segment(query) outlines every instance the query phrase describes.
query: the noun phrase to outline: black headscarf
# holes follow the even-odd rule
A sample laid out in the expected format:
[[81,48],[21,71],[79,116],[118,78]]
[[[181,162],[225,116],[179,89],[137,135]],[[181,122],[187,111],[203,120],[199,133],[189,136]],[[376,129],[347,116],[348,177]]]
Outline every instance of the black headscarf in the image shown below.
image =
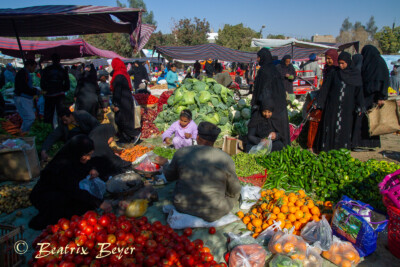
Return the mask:
[[291,59],[291,56],[289,55],[285,55],[282,59],[280,63],[281,64],[281,68],[284,69],[290,69],[290,70],[295,72],[295,70],[291,62],[289,65],[286,65],[285,61],[287,60],[285,59]]
[[249,128],[256,128],[256,135],[263,138],[267,136],[270,132],[271,130],[276,128],[273,123],[272,121],[272,117],[269,119],[265,118],[262,113],[263,111],[268,110],[274,113],[274,105],[275,107],[274,101],[270,95],[271,94],[265,93],[262,95],[262,99],[259,103],[260,108],[252,114],[252,116],[250,121],[248,125]]
[[363,60],[363,56],[360,54],[356,54],[352,56],[352,63],[354,67],[355,68],[359,71],[361,72]]
[[129,166],[131,163],[123,160],[113,152],[108,143],[108,141],[110,138],[115,136],[116,132],[113,126],[109,124],[104,124],[95,128],[89,135],[90,139],[94,141],[95,149],[92,157],[95,163],[97,158],[103,158],[103,162],[107,162],[107,166],[100,166],[99,170],[100,169],[104,169],[106,167],[111,170],[108,172],[112,172],[115,170]]
[[221,129],[215,125],[209,122],[201,122],[198,126],[198,135],[203,139],[211,142],[215,142],[217,138],[221,131]]
[[259,65],[262,66],[266,65],[271,64],[273,60],[272,55],[268,49],[264,48],[262,48],[257,52],[257,56],[261,58],[260,59]]
[[342,60],[346,62],[347,64],[347,68],[343,70],[341,68],[339,72],[341,79],[347,84],[353,86],[362,86],[362,82],[361,73],[354,65],[352,62],[352,58],[350,53],[346,52],[343,52],[339,55],[338,60]]
[[[362,73],[362,78],[364,85],[364,90],[368,92],[374,92],[374,90],[379,90],[381,86],[376,86],[376,84],[370,82],[382,82],[383,84],[381,88],[386,91],[389,86],[389,72],[387,66],[385,62],[381,56],[377,48],[371,45],[367,45],[363,47],[363,48],[361,53],[363,57],[363,63],[361,71]],[[368,88],[372,86],[379,88]]]

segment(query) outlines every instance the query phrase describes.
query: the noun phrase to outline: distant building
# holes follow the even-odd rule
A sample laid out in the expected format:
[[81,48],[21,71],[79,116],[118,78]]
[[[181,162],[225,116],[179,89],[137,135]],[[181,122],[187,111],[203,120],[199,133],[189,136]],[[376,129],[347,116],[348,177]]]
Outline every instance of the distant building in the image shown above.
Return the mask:
[[207,39],[209,43],[215,43],[217,38],[218,38],[218,33],[210,32],[212,33],[207,33]]
[[334,36],[330,35],[321,35],[315,34],[317,35],[312,36],[311,41],[314,42],[331,43],[336,43],[336,38]]

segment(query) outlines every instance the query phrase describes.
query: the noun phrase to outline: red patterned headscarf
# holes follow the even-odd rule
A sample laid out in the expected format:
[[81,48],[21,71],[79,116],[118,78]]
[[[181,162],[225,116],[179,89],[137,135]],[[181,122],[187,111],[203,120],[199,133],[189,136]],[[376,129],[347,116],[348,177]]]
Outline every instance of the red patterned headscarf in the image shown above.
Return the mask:
[[124,62],[120,59],[118,58],[114,58],[112,61],[111,65],[113,69],[113,76],[110,85],[111,91],[115,90],[114,89],[113,86],[113,82],[116,76],[119,75],[123,75],[127,79],[130,89],[132,89],[132,85],[131,83],[129,74],[127,73],[127,69]]

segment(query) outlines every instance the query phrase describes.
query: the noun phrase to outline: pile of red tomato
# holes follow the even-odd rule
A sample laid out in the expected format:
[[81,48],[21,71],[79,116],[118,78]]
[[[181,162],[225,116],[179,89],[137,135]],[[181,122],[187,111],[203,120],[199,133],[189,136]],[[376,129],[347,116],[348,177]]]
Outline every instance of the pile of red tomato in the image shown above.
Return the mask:
[[[69,220],[63,218],[59,220],[58,224],[49,226],[36,239],[33,244],[35,251],[32,258],[29,262],[29,266],[56,266],[60,267],[81,266],[88,266],[92,267],[101,266],[153,266],[162,267],[175,266],[216,267],[227,265],[224,263],[216,263],[209,248],[205,247],[202,240],[197,239],[192,242],[188,237],[193,233],[190,228],[185,229],[183,235],[180,235],[167,225],[163,225],[159,220],[151,224],[145,216],[138,219],[123,216],[117,217],[113,214],[100,215],[93,211],[89,211],[82,216],[74,216]],[[42,258],[36,258],[41,255],[39,243],[49,243],[47,250],[65,248],[85,251],[84,255],[80,253],[55,253]],[[123,254],[113,253],[109,256],[96,259],[99,255],[104,256],[104,243],[107,243],[107,252],[123,250],[131,252]]]
[[166,91],[162,93],[159,99],[158,104],[157,112],[160,113],[162,110],[163,112],[163,106],[165,103],[166,105],[169,98],[173,93],[172,89],[171,91]]
[[158,101],[159,99],[153,95],[149,94],[140,93],[136,94],[134,96],[139,105],[149,105],[158,103]]

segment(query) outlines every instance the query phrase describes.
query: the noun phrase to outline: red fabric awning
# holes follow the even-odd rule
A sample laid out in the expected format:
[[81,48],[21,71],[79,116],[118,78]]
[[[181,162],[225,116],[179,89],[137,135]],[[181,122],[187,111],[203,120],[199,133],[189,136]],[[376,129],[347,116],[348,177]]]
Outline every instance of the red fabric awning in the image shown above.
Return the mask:
[[[22,49],[26,58],[34,58],[35,55],[38,54],[42,55],[44,59],[49,59],[54,52],[60,55],[62,59],[72,59],[81,57],[96,56],[107,58],[113,58],[118,57],[122,59],[124,58],[114,52],[105,50],[99,49],[93,46],[86,42],[82,39],[70,39],[72,40],[49,41],[43,41],[21,40]],[[15,57],[21,57],[21,54],[19,50],[18,44],[16,39],[6,38],[0,37],[0,50],[3,54]]]

